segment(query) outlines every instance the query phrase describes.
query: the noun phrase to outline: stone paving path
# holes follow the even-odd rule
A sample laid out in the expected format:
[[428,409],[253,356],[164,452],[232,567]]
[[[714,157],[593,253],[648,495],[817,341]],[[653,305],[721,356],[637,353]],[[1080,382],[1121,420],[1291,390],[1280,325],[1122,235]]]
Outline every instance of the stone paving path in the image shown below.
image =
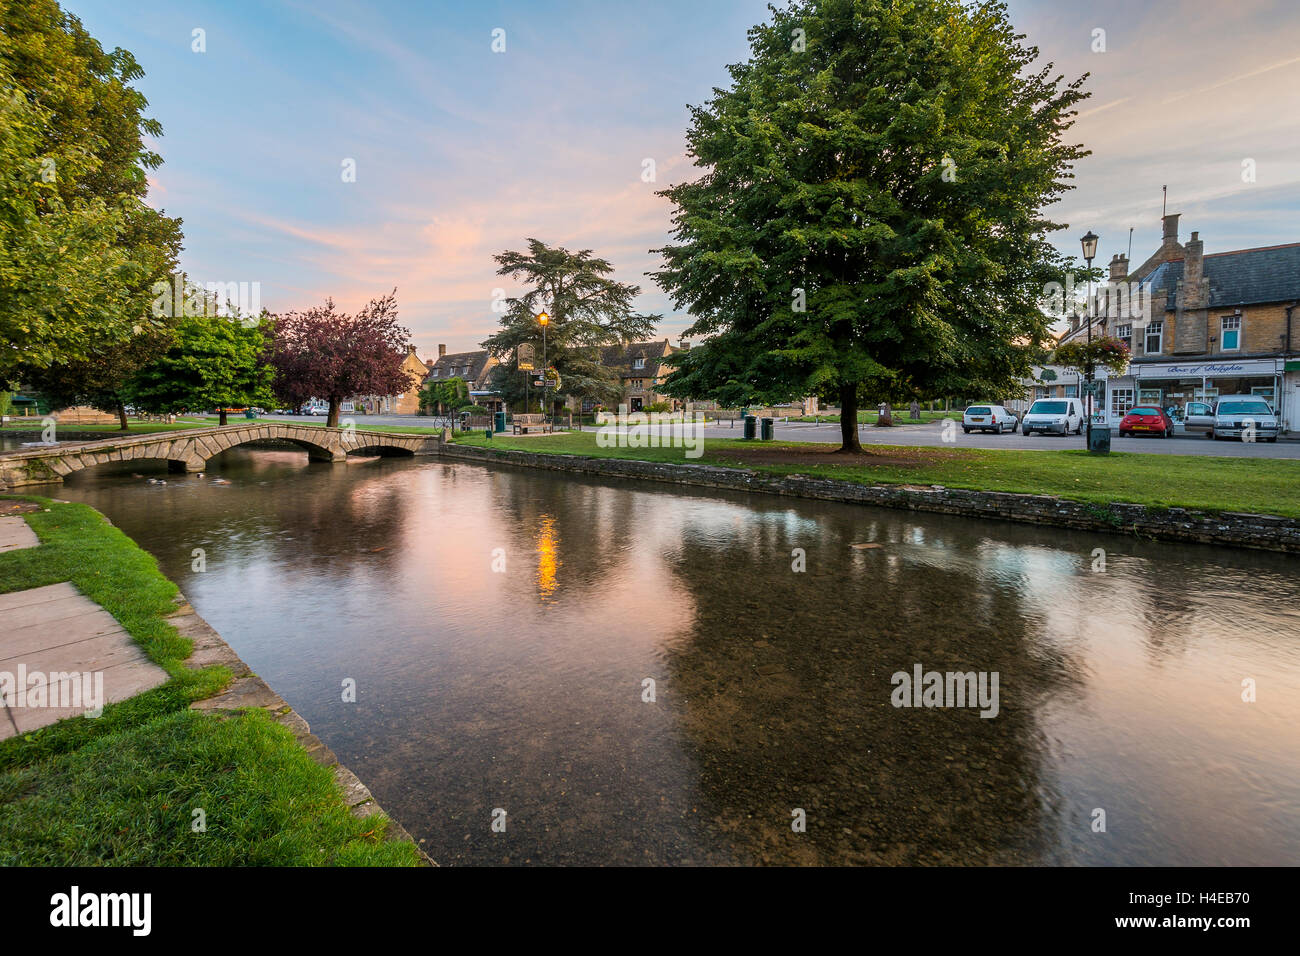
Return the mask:
[[23,518],[18,516],[5,516],[0,518],[0,553],[10,551],[33,547],[39,544],[39,538]]
[[[0,721],[0,740],[47,726],[59,720],[85,713],[87,706],[70,706],[29,706],[32,676],[39,674],[44,681],[53,673],[81,674],[79,690],[91,691],[91,702],[100,705],[117,702],[166,682],[168,673],[149,660],[136,642],[107,611],[80,593],[70,582],[0,595],[0,675],[10,675],[7,681],[0,676],[0,698],[5,712]],[[51,698],[57,685],[50,681]],[[65,694],[73,690],[65,683]]]

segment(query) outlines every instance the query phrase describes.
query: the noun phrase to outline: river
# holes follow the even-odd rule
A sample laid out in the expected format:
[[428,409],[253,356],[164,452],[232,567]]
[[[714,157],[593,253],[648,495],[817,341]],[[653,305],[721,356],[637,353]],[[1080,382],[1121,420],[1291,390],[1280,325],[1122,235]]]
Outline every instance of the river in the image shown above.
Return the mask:
[[[815,502],[690,490],[477,464],[386,458],[310,466],[302,451],[240,448],[214,459],[202,478],[110,466],[75,476],[53,494],[96,506],[152,554],[197,608],[441,864],[1295,864],[1300,858],[1300,576],[1287,556]],[[916,669],[998,676],[996,707],[897,706],[896,676]],[[1255,701],[1243,701],[1243,681],[1254,681]]]

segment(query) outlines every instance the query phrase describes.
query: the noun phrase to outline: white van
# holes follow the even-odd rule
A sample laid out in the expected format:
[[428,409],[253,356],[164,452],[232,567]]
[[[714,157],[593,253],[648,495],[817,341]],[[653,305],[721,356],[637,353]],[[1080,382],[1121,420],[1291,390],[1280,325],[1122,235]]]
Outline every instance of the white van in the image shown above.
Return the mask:
[[1036,400],[1022,420],[1022,431],[1026,436],[1035,432],[1065,434],[1081,434],[1085,421],[1085,414],[1081,401],[1077,398],[1054,398]]

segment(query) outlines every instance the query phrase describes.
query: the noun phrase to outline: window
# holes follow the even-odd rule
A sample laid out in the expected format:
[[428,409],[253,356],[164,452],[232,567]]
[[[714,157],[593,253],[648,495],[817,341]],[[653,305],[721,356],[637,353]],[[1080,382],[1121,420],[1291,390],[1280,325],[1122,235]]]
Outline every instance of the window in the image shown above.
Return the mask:
[[1122,341],[1131,352],[1132,349],[1132,324],[1116,325],[1116,337]]
[[1159,354],[1162,350],[1163,328],[1163,321],[1152,321],[1146,328],[1144,348],[1146,354]]
[[1143,388],[1139,390],[1138,400],[1143,403],[1159,404],[1162,399],[1162,391],[1158,388]]
[[633,364],[633,369],[645,369],[645,357],[639,357],[634,359]]
[[1111,410],[1112,417],[1122,418],[1134,404],[1134,390],[1130,388],[1112,388],[1110,392]]
[[1078,396],[1079,388],[1077,384],[1068,384],[1064,386],[1064,397],[1077,398]]
[[1241,325],[1242,317],[1239,315],[1223,316],[1221,322],[1221,349],[1225,351],[1234,351],[1240,348]]

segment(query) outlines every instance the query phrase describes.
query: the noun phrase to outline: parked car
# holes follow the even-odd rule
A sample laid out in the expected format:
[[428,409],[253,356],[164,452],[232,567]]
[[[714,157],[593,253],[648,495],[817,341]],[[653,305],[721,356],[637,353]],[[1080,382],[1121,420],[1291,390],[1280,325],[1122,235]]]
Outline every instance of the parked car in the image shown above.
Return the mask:
[[1184,408],[1184,428],[1188,433],[1203,432],[1207,434],[1212,430],[1214,422],[1214,408],[1211,403],[1203,401],[1193,401],[1187,403]]
[[1164,409],[1154,406],[1137,406],[1129,409],[1118,425],[1119,436],[1133,436],[1138,434],[1155,435],[1164,438],[1171,438],[1174,433],[1174,421]]
[[1275,442],[1281,430],[1279,419],[1265,399],[1257,395],[1233,395],[1220,397],[1215,407],[1213,426],[1209,434],[1213,439],[1239,438],[1243,441],[1251,440]]
[[963,416],[963,431],[968,434],[973,430],[978,430],[1000,434],[1008,430],[1014,433],[1019,426],[1018,416],[1003,406],[991,404],[987,405],[973,405],[965,409]]
[[1082,404],[1078,398],[1061,398],[1059,399],[1040,399],[1035,401],[1023,418],[1022,424],[1023,434],[1029,435],[1035,432],[1065,434],[1081,434],[1085,421],[1085,414]]
[[302,414],[307,415],[327,415],[329,411],[329,407],[326,403],[312,402],[308,402],[302,408]]

